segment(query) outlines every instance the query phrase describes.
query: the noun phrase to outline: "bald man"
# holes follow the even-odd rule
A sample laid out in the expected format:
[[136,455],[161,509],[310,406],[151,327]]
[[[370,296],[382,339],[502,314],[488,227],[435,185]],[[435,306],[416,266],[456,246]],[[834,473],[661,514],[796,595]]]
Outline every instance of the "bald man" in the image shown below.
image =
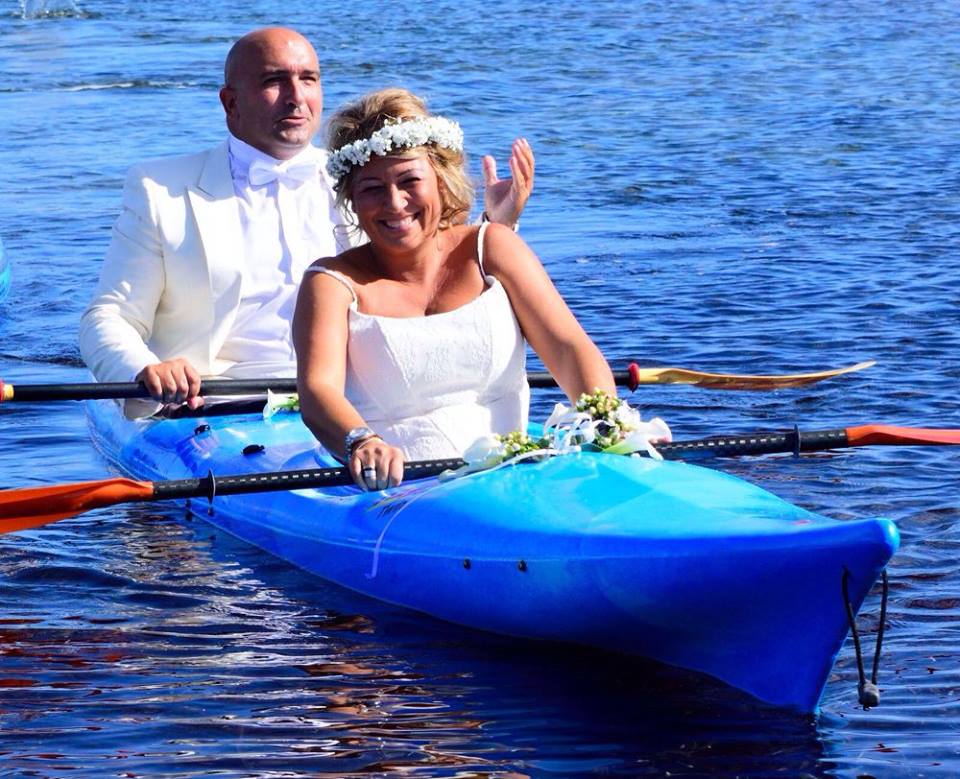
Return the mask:
[[[126,401],[127,416],[145,416],[183,404],[195,409],[204,402],[198,394],[201,377],[261,378],[296,375],[290,328],[298,285],[305,268],[316,258],[335,255],[363,239],[335,205],[332,184],[325,171],[326,153],[310,144],[321,122],[322,88],[317,54],[304,36],[287,28],[267,28],[248,33],[234,44],[227,56],[220,95],[229,134],[225,142],[207,152],[144,163],[129,170],[124,187],[122,211],[115,224],[95,297],[81,317],[80,348],[82,357],[98,381],[144,381],[154,401]],[[485,213],[494,221],[515,224],[533,187],[534,155],[524,140],[513,144],[510,179],[498,180],[493,158],[484,157]]]

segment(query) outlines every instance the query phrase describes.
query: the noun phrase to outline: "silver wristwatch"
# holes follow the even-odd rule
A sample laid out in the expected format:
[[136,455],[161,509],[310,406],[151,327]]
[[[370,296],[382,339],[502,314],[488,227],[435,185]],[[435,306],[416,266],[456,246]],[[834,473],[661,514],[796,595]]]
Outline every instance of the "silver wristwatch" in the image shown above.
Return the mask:
[[348,460],[352,457],[354,449],[362,442],[367,439],[373,437],[380,437],[373,430],[365,426],[360,426],[352,429],[346,432],[344,450]]

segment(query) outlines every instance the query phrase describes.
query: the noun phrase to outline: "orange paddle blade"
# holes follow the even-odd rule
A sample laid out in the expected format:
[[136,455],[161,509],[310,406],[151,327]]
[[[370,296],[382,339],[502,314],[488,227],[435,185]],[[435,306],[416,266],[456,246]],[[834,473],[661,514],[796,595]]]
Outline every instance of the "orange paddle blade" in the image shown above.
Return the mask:
[[154,483],[122,478],[50,486],[0,490],[0,533],[7,533],[48,524],[97,508],[125,502],[150,500],[154,495]]
[[932,429],[901,427],[882,425],[865,425],[852,427],[846,429],[849,445],[854,446],[879,445],[960,445],[960,430],[954,429]]

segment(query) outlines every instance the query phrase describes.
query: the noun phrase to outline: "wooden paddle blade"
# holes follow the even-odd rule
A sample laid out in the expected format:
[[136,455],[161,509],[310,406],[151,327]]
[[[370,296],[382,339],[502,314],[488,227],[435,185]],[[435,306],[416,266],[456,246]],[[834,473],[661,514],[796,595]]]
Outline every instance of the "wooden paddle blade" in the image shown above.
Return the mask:
[[714,389],[745,390],[769,390],[802,386],[844,374],[862,370],[874,365],[876,361],[870,360],[842,368],[812,373],[781,375],[749,375],[709,373],[680,368],[641,368],[632,363],[630,367],[631,387],[643,384],[687,384]]
[[137,481],[125,478],[112,479],[51,486],[4,490],[0,490],[0,534],[44,525],[97,508],[125,502],[151,500],[154,496],[154,486],[152,482]]
[[882,425],[865,425],[852,427],[846,429],[849,446],[886,445],[960,445],[960,429],[932,429],[901,427]]

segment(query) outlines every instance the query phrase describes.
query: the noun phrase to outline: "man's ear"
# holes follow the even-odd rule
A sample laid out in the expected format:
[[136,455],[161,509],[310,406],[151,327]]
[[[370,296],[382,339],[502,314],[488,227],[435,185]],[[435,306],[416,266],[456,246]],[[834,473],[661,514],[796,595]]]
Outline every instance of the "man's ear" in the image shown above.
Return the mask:
[[220,100],[225,112],[228,117],[232,116],[235,109],[236,101],[236,91],[231,87],[225,86],[220,89],[219,96]]

